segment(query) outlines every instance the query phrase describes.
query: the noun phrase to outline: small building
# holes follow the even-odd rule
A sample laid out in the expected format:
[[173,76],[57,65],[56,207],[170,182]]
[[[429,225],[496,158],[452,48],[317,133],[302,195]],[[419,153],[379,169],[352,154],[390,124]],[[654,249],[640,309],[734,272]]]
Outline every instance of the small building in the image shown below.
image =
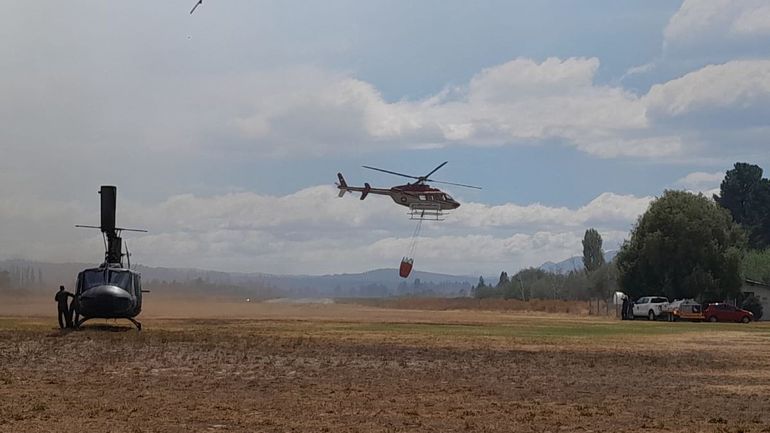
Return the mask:
[[765,321],[770,320],[770,284],[750,279],[746,279],[741,290],[746,296],[752,295],[758,298],[763,307],[763,315],[759,320]]

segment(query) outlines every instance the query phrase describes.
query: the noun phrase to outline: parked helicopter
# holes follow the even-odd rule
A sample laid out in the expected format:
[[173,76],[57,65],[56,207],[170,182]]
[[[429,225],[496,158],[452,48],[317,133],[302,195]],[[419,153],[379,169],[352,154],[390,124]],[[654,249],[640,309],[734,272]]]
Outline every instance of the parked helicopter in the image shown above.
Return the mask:
[[372,188],[369,183],[365,183],[363,187],[352,187],[347,184],[342,174],[337,173],[339,181],[336,185],[339,190],[339,197],[343,197],[346,192],[361,192],[360,200],[364,200],[369,194],[389,195],[395,203],[409,208],[410,219],[421,219],[441,220],[444,211],[456,209],[461,205],[448,194],[427,184],[429,182],[459,186],[469,188],[482,189],[476,186],[434,180],[429,177],[449,162],[445,161],[427,174],[423,176],[414,176],[364,165],[363,168],[418,180],[416,182],[387,188]]
[[[142,325],[134,318],[141,313],[142,301],[142,294],[148,291],[142,290],[140,273],[130,269],[130,255],[127,248],[123,254],[121,231],[146,232],[146,230],[120,228],[115,226],[116,204],[116,186],[101,186],[99,193],[101,197],[101,223],[99,227],[93,226],[75,225],[82,228],[96,228],[101,230],[105,241],[105,260],[99,267],[82,270],[77,276],[75,299],[75,327],[77,328],[88,320],[97,318],[106,319],[128,319],[141,331]],[[124,267],[122,257],[127,257],[128,267]]]

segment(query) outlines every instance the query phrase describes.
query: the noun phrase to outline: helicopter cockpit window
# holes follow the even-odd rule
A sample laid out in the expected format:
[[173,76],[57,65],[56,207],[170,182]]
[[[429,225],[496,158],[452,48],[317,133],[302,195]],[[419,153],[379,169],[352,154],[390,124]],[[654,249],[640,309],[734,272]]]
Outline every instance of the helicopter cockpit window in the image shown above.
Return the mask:
[[131,274],[126,271],[116,271],[110,270],[106,271],[102,270],[91,270],[83,273],[83,290],[87,290],[93,287],[104,285],[113,285],[127,290],[132,287],[132,283]]
[[449,194],[445,194],[445,199],[448,200],[453,200],[453,199]]
[[109,271],[109,284],[126,289],[131,288],[131,273],[124,271]]
[[89,271],[85,271],[83,274],[83,284],[84,290],[86,290],[96,286],[100,286],[105,284],[105,275],[104,271],[96,270]]

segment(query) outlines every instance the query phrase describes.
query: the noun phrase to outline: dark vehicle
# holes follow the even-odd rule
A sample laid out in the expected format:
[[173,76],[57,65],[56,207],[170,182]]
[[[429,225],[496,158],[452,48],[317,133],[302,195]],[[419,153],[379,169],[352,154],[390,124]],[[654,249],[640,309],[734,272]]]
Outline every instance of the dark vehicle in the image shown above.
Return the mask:
[[[115,226],[116,198],[116,186],[102,186],[100,190],[101,200],[101,226],[76,226],[78,227],[97,228],[102,231],[106,244],[105,261],[98,267],[84,270],[79,273],[77,278],[75,298],[75,327],[78,327],[88,320],[97,318],[104,319],[128,319],[141,331],[141,324],[134,318],[141,313],[142,300],[141,274],[130,269],[130,257],[128,253],[123,254],[122,239],[119,235],[121,231],[134,231],[145,232],[141,230],[120,228]],[[128,260],[128,267],[124,267],[123,260],[124,255]]]
[[737,322],[748,323],[753,320],[753,314],[749,311],[738,308],[733,305],[725,303],[713,303],[708,305],[703,312],[703,316],[710,322]]

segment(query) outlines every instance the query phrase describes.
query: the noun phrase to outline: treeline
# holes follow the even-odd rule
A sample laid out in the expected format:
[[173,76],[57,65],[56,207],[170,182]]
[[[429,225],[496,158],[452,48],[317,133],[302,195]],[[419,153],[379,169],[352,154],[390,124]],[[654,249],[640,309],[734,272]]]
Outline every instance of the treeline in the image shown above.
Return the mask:
[[597,297],[607,299],[617,290],[622,290],[634,299],[646,295],[664,295],[670,299],[693,298],[703,302],[730,300],[754,302],[744,298],[741,289],[747,279],[770,284],[770,180],[764,178],[760,166],[738,162],[726,175],[720,186],[720,193],[712,198],[684,191],[667,190],[651,203],[647,211],[639,217],[631,233],[612,262],[605,264],[600,233],[593,229],[588,229],[583,240],[583,270],[561,275],[537,269],[525,269],[510,277],[503,271],[497,284],[488,284],[481,277],[471,294],[477,298],[553,299],[579,300]]
[[381,283],[364,283],[345,285],[336,285],[333,289],[325,290],[313,286],[309,287],[298,287],[285,289],[290,296],[328,296],[344,298],[372,298],[395,297],[441,297],[448,296],[467,297],[471,290],[471,284],[463,282],[443,282],[423,281],[419,278],[415,278],[412,282],[402,281],[397,285]]
[[747,279],[766,283],[770,283],[770,248],[762,251],[748,251],[743,259],[742,266],[743,275]]
[[171,281],[155,279],[144,282],[144,288],[154,293],[163,294],[189,294],[211,296],[232,296],[247,297],[257,299],[264,298],[264,299],[287,296],[285,292],[272,286],[260,284],[227,284],[219,282],[212,282],[205,278],[197,277],[192,279],[183,281],[171,280]]
[[493,298],[514,299],[526,301],[533,299],[578,300],[587,300],[597,298],[607,299],[617,288],[617,271],[613,263],[603,263],[592,272],[578,271],[573,271],[566,274],[558,274],[538,268],[529,268],[521,270],[510,278],[506,272],[502,272],[497,283],[487,284],[481,276],[478,284],[472,287],[471,296],[478,298]]
[[478,284],[472,288],[472,295],[477,298],[497,298],[526,300],[535,299],[582,300],[597,298],[608,299],[618,288],[618,272],[614,261],[609,263],[605,262],[601,235],[594,229],[588,229],[582,242],[583,246],[583,270],[570,272],[566,274],[559,274],[536,268],[530,268],[519,271],[510,278],[506,272],[502,272],[497,283],[488,285],[481,276]]
[[0,270],[0,290],[5,289],[20,289],[41,288],[45,286],[45,282],[43,278],[43,274],[41,269],[30,266],[23,266],[13,265],[6,269]]

